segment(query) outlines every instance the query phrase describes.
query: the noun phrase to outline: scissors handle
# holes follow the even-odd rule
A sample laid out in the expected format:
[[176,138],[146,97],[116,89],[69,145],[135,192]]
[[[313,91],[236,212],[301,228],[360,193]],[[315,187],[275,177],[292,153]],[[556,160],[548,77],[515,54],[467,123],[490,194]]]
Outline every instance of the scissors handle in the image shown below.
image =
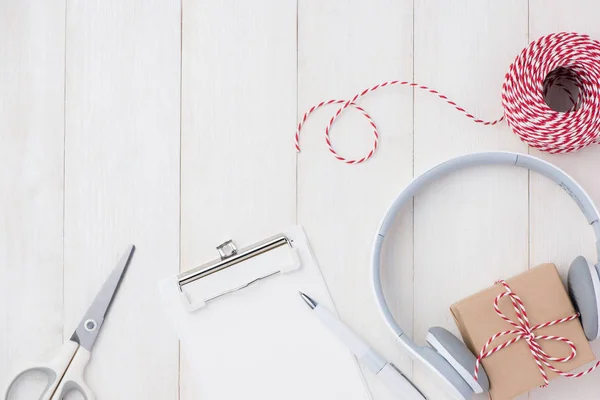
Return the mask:
[[94,400],[95,397],[83,379],[84,372],[90,358],[90,352],[83,348],[74,342],[68,341],[63,347],[58,356],[48,366],[39,366],[25,369],[17,375],[9,385],[7,390],[5,399],[8,400],[10,392],[15,385],[25,374],[36,371],[41,372],[48,376],[48,384],[39,398],[39,400],[61,400],[69,392],[74,390],[80,393],[85,400]]

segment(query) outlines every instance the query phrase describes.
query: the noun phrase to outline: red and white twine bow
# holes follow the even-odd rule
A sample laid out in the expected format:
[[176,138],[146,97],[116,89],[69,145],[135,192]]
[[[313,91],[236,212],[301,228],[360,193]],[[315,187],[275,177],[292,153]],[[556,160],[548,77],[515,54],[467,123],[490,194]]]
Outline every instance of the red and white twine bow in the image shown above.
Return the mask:
[[[547,387],[549,380],[544,367],[562,376],[570,378],[578,378],[591,372],[600,366],[600,361],[586,370],[578,373],[566,373],[553,366],[550,362],[563,363],[567,362],[573,359],[577,353],[575,344],[567,338],[559,336],[537,335],[534,333],[539,329],[552,326],[577,319],[580,314],[575,314],[564,318],[532,326],[529,321],[525,307],[519,296],[512,291],[510,287],[505,281],[502,280],[495,283],[504,285],[505,291],[496,297],[494,303],[494,309],[497,315],[514,328],[493,335],[488,340],[481,350],[477,358],[474,373],[474,377],[477,381],[479,372],[481,361],[495,353],[504,349],[521,340],[525,340],[543,378],[544,382],[543,387]],[[547,354],[539,345],[538,341],[558,341],[566,344],[571,348],[571,353],[565,357],[553,357]],[[515,310],[518,322],[516,322],[507,317],[499,308],[499,301],[505,297],[509,297]],[[514,335],[513,338],[491,349],[488,349],[496,339],[508,335]]]
[[[368,160],[376,151],[379,139],[378,127],[367,112],[356,103],[361,97],[381,88],[398,85],[414,87],[435,95],[475,122],[485,125],[494,125],[505,119],[514,132],[528,145],[550,153],[566,153],[576,151],[598,141],[600,133],[600,43],[586,35],[562,32],[544,36],[533,42],[521,52],[510,66],[502,87],[502,104],[505,112],[501,118],[490,121],[479,119],[437,91],[421,84],[405,81],[388,81],[366,89],[347,100],[328,100],[315,105],[306,112],[297,127],[295,138],[296,151],[300,152],[299,139],[300,132],[309,115],[321,107],[332,104],[342,104],[326,125],[325,138],[328,148],[335,158],[348,164],[357,164]],[[372,148],[364,157],[357,159],[348,159],[342,156],[334,149],[330,139],[330,131],[333,124],[342,112],[350,107],[357,109],[367,120],[373,131],[374,140]],[[565,91],[573,106],[565,112],[555,111],[546,104],[544,97],[553,85]],[[572,85],[563,85],[563,81]]]

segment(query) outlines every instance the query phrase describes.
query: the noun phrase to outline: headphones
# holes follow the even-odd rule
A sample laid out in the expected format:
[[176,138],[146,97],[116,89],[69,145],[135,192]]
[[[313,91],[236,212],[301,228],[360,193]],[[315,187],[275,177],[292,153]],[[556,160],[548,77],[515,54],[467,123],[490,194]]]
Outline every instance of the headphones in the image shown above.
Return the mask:
[[413,180],[394,201],[384,216],[374,240],[371,263],[373,285],[377,302],[385,320],[400,344],[408,350],[413,358],[421,361],[427,365],[455,390],[455,394],[464,399],[470,399],[474,393],[482,393],[489,390],[489,380],[482,368],[477,381],[473,376],[476,358],[460,339],[442,327],[430,327],[426,340],[429,346],[419,346],[403,331],[392,315],[383,293],[380,269],[382,249],[385,237],[399,212],[423,188],[439,178],[455,171],[470,167],[486,165],[510,165],[529,169],[548,177],[564,189],[577,204],[594,230],[599,261],[594,266],[581,256],[576,257],[568,271],[568,286],[569,294],[580,316],[584,332],[588,340],[592,341],[600,336],[600,216],[592,200],[582,187],[563,171],[547,162],[529,155],[505,152],[487,152],[466,155],[455,158],[438,165]]

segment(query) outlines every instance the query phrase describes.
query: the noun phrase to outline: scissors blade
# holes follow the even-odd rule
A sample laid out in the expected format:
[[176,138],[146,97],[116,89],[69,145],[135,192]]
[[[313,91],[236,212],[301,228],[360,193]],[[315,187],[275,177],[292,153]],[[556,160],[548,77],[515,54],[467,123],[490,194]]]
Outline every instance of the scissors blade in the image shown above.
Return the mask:
[[84,348],[91,352],[107,314],[121,282],[130,262],[135,249],[135,245],[130,245],[102,287],[72,336],[71,341],[76,342]]

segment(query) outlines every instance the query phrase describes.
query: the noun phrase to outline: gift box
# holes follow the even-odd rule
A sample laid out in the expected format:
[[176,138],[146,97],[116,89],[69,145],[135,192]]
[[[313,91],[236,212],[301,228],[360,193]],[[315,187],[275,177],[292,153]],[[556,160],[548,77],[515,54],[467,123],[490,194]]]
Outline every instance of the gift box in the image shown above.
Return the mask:
[[[508,288],[501,284],[497,284],[454,304],[450,308],[463,339],[468,348],[477,356],[492,336],[500,332],[516,328],[498,315],[494,308],[494,302],[499,295],[510,290],[522,300],[531,327],[543,323],[573,316],[576,312],[554,264],[543,264],[506,281]],[[545,385],[544,378],[526,340],[522,339],[484,358],[481,362],[490,380],[490,397],[494,400],[504,400],[511,399],[534,388]],[[565,372],[575,369],[593,361],[595,357],[583,331],[579,318],[534,330],[534,335],[548,335],[568,338],[576,347],[576,356],[567,362],[549,362],[556,368]],[[572,350],[567,343],[555,340],[535,340],[550,357],[568,357]],[[518,316],[510,297],[506,296],[498,300],[498,308],[507,318],[518,324]],[[489,350],[514,338],[514,334],[498,338],[487,348]],[[548,380],[556,378],[558,374],[544,367]]]

